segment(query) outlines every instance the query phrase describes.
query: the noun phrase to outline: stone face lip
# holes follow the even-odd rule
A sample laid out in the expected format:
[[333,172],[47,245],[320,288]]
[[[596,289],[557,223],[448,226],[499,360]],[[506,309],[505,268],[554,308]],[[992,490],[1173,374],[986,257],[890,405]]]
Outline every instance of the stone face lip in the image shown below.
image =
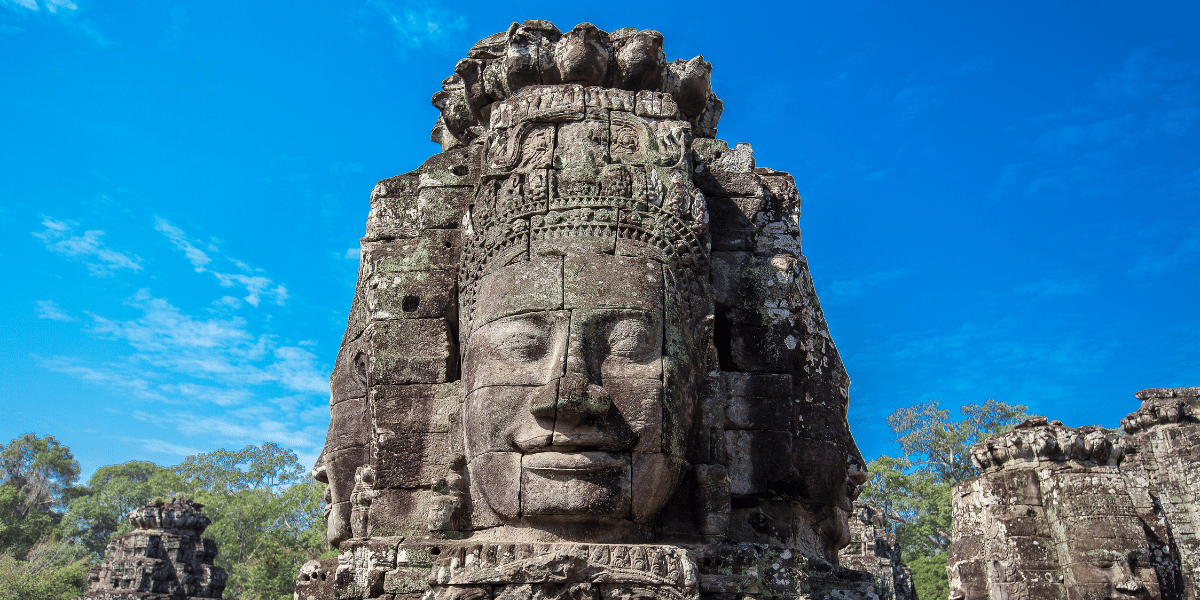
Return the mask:
[[563,474],[578,473],[607,470],[623,467],[628,464],[628,460],[620,455],[603,452],[542,452],[527,455],[522,464],[525,469],[539,472]]
[[127,518],[138,529],[109,541],[105,560],[89,574],[89,591],[79,599],[98,600],[183,600],[194,598],[221,598],[227,578],[226,571],[212,564],[218,550],[212,539],[201,538],[201,534],[212,521],[200,511],[203,505],[195,503],[190,499],[174,498],[168,501],[155,501],[129,512]]

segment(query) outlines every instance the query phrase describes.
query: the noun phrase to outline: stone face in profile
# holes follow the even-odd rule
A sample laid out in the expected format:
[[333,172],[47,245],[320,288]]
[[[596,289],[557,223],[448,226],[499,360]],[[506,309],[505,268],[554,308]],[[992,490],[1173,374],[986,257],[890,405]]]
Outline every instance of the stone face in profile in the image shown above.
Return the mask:
[[89,590],[80,599],[111,600],[128,599],[153,600],[186,600],[192,598],[221,598],[227,576],[224,570],[212,564],[218,550],[213,540],[201,536],[211,520],[201,512],[202,506],[188,499],[174,498],[167,502],[157,501],[131,511],[127,517],[136,530],[111,539],[106,550],[105,560],[89,574]]
[[[355,299],[332,379],[331,428],[315,474],[326,484],[328,540],[341,551],[340,563],[312,563],[302,575],[297,594],[370,598],[429,589],[435,595],[689,596],[733,592],[760,580],[789,581],[778,593],[872,585],[831,565],[850,534],[845,521],[866,470],[845,422],[848,380],[828,333],[799,244],[799,198],[790,175],[756,167],[749,147],[712,140],[723,107],[709,87],[711,66],[701,58],[667,63],[659,32],[622,29],[609,34],[585,22],[565,34],[546,21],[526,21],[476,43],[432,100],[441,113],[432,136],[444,149],[415,171],[379,182],[372,195]],[[781,572],[767,576],[749,565],[778,560]],[[761,543],[727,555],[729,543]],[[828,568],[811,575],[810,559]]]

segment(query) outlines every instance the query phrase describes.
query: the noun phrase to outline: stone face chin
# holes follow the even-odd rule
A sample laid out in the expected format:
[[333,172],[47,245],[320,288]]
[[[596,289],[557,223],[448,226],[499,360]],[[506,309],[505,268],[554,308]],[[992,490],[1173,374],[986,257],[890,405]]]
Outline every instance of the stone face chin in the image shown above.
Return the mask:
[[[830,566],[848,540],[846,521],[866,469],[846,424],[849,382],[825,323],[799,243],[799,196],[789,175],[756,166],[749,146],[714,139],[723,104],[710,90],[711,66],[700,57],[667,62],[660,32],[629,29],[605,32],[586,22],[564,33],[547,21],[525,21],[476,43],[431,100],[440,113],[431,137],[444,149],[414,171],[378,182],[372,193],[356,293],[331,382],[331,424],[315,473],[327,486],[328,541],[340,550],[339,562],[311,563],[300,573],[297,597],[371,598],[428,592],[436,596],[692,597],[761,587],[770,596],[875,589],[870,577]],[[780,564],[770,574],[753,567],[764,560]]]

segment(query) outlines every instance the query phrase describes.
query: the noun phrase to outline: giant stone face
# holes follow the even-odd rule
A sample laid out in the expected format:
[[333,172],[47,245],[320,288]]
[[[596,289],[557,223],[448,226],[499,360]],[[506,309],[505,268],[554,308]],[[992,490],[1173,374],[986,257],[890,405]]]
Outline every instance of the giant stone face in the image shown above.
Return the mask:
[[327,539],[349,556],[362,544],[435,544],[434,540],[589,544],[724,539],[793,548],[803,556],[832,558],[846,541],[845,515],[866,473],[845,421],[849,382],[828,332],[799,243],[799,196],[790,175],[756,166],[750,146],[714,139],[723,104],[709,89],[710,66],[702,57],[666,62],[659,32],[625,29],[607,33],[585,22],[564,33],[546,21],[527,21],[475,43],[431,100],[441,113],[431,136],[444,149],[413,171],[380,181],[372,192],[353,306],[331,381],[331,422],[315,475],[327,485]]
[[678,329],[681,324],[664,322],[663,264],[647,258],[595,254],[540,257],[500,269],[482,279],[480,295],[493,299],[477,310],[473,332],[464,350],[463,373],[465,449],[472,473],[486,473],[478,487],[493,510],[505,518],[559,515],[648,519],[661,508],[680,477],[696,404],[690,357],[664,354],[665,327]]

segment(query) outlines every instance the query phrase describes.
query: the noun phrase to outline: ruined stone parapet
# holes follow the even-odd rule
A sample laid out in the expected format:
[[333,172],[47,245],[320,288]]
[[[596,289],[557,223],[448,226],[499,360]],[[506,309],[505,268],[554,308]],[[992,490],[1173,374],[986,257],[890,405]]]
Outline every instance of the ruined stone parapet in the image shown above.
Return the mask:
[[1159,424],[1195,422],[1200,421],[1200,387],[1187,387],[1183,388],[1153,388],[1139,391],[1134,396],[1143,401],[1141,407],[1121,420],[1121,427],[1127,434],[1134,434]]
[[104,561],[89,574],[89,590],[80,599],[99,600],[184,600],[194,598],[221,598],[227,576],[224,570],[212,564],[218,550],[213,540],[200,537],[211,520],[201,512],[202,506],[188,499],[174,498],[167,502],[157,501],[131,511],[126,517],[138,529],[109,541]]
[[1066,427],[1059,421],[1048,421],[1045,417],[1035,416],[1016,426],[1012,431],[992,436],[971,448],[972,463],[986,472],[1004,468],[1032,468],[1041,465],[1054,465],[1058,467],[1075,466],[1118,465],[1125,451],[1124,441],[1117,432],[1099,427],[1086,427],[1072,428]]
[[1069,428],[1039,416],[973,447],[971,455],[984,474],[956,484],[953,497],[954,529],[948,567],[952,599],[1142,597],[1179,600],[1200,598],[1200,539],[1196,505],[1200,491],[1200,427],[1196,419],[1200,388],[1147,389],[1136,394],[1143,405],[1121,422],[1127,436],[1099,427]]
[[839,552],[839,563],[844,567],[871,573],[875,580],[880,600],[918,600],[909,567],[902,562],[900,547],[883,511],[877,507],[858,502],[854,502],[855,510],[849,521],[850,543]]

